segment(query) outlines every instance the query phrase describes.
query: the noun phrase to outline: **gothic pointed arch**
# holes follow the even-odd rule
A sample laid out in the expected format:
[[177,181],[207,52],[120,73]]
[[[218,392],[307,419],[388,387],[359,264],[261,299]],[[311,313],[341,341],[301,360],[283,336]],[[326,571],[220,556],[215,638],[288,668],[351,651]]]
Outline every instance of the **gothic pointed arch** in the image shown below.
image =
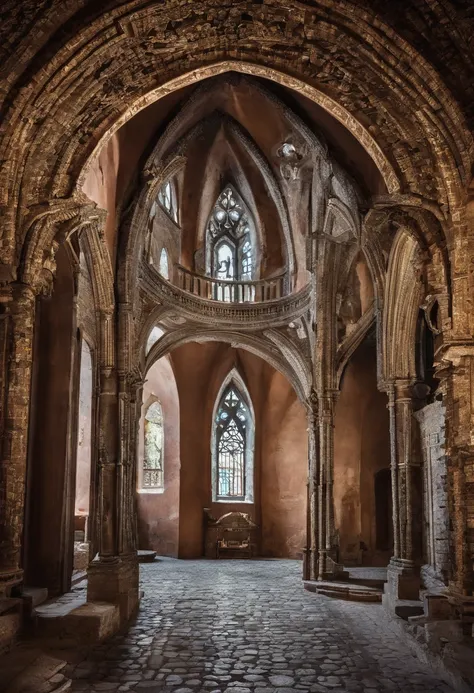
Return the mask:
[[154,396],[146,407],[144,417],[144,450],[142,463],[139,476],[140,489],[151,490],[158,492],[164,490],[164,436],[163,413],[161,402]]
[[212,487],[212,497],[214,502],[253,502],[254,480],[254,461],[255,417],[249,393],[238,371],[234,368],[225,379],[216,398],[213,415],[211,437]]
[[206,229],[206,270],[209,275],[226,280],[237,280],[250,281],[255,277],[256,267],[256,241],[255,224],[252,216],[241,196],[231,184],[226,184],[218,197],[211,212]]

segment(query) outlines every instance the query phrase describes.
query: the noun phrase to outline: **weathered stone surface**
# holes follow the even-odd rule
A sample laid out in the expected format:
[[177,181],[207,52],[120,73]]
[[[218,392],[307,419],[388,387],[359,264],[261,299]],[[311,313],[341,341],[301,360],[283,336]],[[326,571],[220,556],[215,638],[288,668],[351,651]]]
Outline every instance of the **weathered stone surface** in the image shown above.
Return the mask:
[[[392,631],[380,605],[339,602],[305,592],[301,585],[298,563],[289,561],[180,561],[164,558],[159,564],[142,566],[142,586],[145,591],[136,623],[128,631],[97,647],[83,663],[70,668],[74,690],[94,690],[99,682],[124,686],[128,682],[131,691],[219,691],[229,693],[286,693],[301,691],[351,690],[355,693],[411,690],[421,693],[448,693],[451,689],[439,680],[436,674],[412,655],[396,631]],[[213,673],[223,669],[229,672],[228,677]],[[257,620],[254,615],[257,610],[262,612]],[[145,678],[150,671],[152,679]]]

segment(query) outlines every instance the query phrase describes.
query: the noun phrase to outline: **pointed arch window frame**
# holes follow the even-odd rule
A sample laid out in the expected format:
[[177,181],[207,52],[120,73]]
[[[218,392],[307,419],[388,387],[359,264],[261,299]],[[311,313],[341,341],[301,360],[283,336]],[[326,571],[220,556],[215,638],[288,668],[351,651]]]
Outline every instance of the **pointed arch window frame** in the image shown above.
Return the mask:
[[[206,225],[205,237],[206,259],[206,273],[211,277],[225,281],[253,281],[258,279],[258,261],[260,254],[258,244],[257,231],[254,218],[241,194],[232,183],[228,182],[221,189],[211,209]],[[234,237],[230,230],[220,230],[213,236],[210,224],[215,223],[215,215],[222,197],[227,190],[230,190],[237,203],[242,209],[242,214],[237,223],[245,216],[245,223],[248,227],[248,232],[239,237]],[[216,250],[225,243],[233,248],[232,264],[233,268],[233,276],[228,278],[218,273],[216,265]],[[246,242],[250,243],[251,253],[250,268],[243,272],[244,255],[243,248]]]
[[[211,460],[212,498],[213,502],[224,503],[254,503],[254,481],[255,467],[254,463],[255,447],[255,415],[251,399],[245,383],[237,370],[233,369],[224,380],[220,388],[215,401],[213,412],[211,435]],[[218,415],[225,398],[231,389],[235,390],[247,411],[247,427],[244,446],[243,494],[238,496],[225,495],[219,495],[219,456]]]
[[[143,406],[143,411],[141,419],[141,432],[143,443],[143,453],[139,468],[138,489],[139,493],[151,493],[160,494],[164,492],[165,488],[165,432],[163,406],[160,400],[156,396],[152,396]],[[155,471],[155,468],[147,466],[146,446],[147,442],[147,414],[152,406],[159,404],[161,415],[161,469],[157,470],[161,472],[161,484],[146,484],[145,480],[145,476],[148,471]]]
[[159,273],[165,280],[170,281],[170,260],[168,250],[163,246],[160,253],[159,262],[159,270],[158,268]]
[[176,185],[175,180],[171,178],[164,181],[160,187],[157,194],[156,199],[157,202],[171,220],[177,225],[179,225],[178,200]]

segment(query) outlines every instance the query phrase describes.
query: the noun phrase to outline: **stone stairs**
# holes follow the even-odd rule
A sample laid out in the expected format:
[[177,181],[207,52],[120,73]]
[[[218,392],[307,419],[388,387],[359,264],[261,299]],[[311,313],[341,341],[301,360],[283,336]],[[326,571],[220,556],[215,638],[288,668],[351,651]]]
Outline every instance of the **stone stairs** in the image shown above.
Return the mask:
[[351,601],[381,603],[384,585],[386,581],[386,568],[363,568],[351,568],[344,571],[343,578],[333,581],[304,581],[304,588],[308,591],[313,592],[335,598]]
[[18,647],[0,660],[0,690],[6,693],[65,693],[71,689],[72,682],[64,673],[67,662],[48,655],[36,648],[22,648]]

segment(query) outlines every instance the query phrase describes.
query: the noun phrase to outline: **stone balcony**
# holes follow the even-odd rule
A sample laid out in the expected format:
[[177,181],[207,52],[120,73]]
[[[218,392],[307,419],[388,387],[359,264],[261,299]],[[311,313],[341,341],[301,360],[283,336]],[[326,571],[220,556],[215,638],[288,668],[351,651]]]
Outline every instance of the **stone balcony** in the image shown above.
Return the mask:
[[218,324],[222,327],[242,327],[246,324],[253,329],[268,326],[287,325],[304,314],[309,307],[311,289],[309,285],[295,291],[293,279],[286,274],[254,281],[226,281],[194,273],[180,266],[174,268],[172,280],[165,280],[153,266],[143,261],[140,270],[140,287],[148,298],[160,304],[178,309],[183,316],[197,322]]
[[294,287],[293,278],[287,273],[282,274],[275,277],[261,279],[254,281],[224,280],[197,274],[179,265],[175,269],[175,284],[180,288],[189,293],[208,300],[221,301],[228,303],[261,303],[280,299],[291,294]]

